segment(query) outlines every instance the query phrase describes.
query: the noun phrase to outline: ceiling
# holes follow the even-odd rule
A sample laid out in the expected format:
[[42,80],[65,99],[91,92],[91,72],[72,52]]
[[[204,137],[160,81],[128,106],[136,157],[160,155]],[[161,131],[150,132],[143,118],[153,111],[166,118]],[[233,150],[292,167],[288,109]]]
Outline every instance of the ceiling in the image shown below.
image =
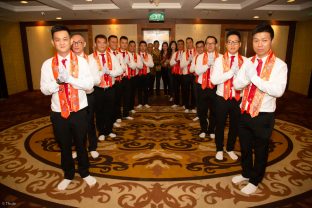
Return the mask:
[[[146,19],[150,10],[160,10],[165,12],[165,19],[227,19],[252,20],[254,16],[259,16],[259,20],[299,21],[312,19],[312,0],[295,0],[295,2],[287,3],[287,0],[195,0],[93,0],[89,2],[85,0],[28,0],[28,4],[23,4],[19,1],[11,0],[0,0],[0,20],[11,21],[55,21],[57,17],[62,17],[62,20],[88,20],[95,19],[99,20],[104,19]],[[150,1],[158,2],[158,6],[154,3],[150,3]]]

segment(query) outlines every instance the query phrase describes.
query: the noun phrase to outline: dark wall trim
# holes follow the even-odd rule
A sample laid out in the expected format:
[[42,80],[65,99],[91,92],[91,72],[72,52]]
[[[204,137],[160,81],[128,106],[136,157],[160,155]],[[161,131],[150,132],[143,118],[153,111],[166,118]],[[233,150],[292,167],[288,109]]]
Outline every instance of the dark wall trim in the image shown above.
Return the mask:
[[24,59],[25,69],[27,84],[28,90],[32,91],[33,89],[33,85],[31,71],[30,61],[29,54],[28,43],[27,39],[26,26],[21,23],[20,24],[20,29],[22,45],[23,55]]
[[289,29],[287,45],[286,55],[286,59],[285,61],[288,67],[288,71],[287,80],[288,80],[287,82],[286,89],[288,89],[290,76],[291,72],[292,61],[293,53],[293,49],[295,40],[296,26],[296,22],[294,22],[289,25]]

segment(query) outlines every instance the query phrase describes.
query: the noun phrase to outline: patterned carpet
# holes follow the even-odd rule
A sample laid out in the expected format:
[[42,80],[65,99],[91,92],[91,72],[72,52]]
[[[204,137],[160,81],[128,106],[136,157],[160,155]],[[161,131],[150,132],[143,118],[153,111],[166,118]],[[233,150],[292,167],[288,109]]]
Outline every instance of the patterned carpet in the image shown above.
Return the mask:
[[[143,208],[147,207],[156,208],[173,208],[238,207],[311,207],[312,179],[312,130],[281,120],[277,119],[270,146],[269,162],[265,177],[258,190],[256,195],[249,197],[242,194],[239,190],[244,184],[234,186],[231,182],[231,178],[240,171],[239,161],[232,161],[226,154],[223,161],[216,161],[214,157],[215,145],[213,139],[208,138],[202,139],[198,138],[199,124],[192,121],[194,114],[186,114],[180,109],[174,109],[164,106],[154,106],[134,114],[134,121],[123,121],[121,128],[114,129],[117,137],[99,143],[100,158],[94,159],[90,158],[92,175],[96,176],[98,183],[94,187],[90,188],[77,176],[74,183],[69,186],[69,190],[62,192],[57,191],[55,187],[62,178],[62,172],[60,168],[60,154],[58,146],[55,142],[49,117],[45,116],[8,128],[0,132],[0,168],[2,205],[13,205],[25,207],[71,207]],[[13,196],[3,193],[13,189]],[[237,141],[235,150],[239,151],[239,145]]]

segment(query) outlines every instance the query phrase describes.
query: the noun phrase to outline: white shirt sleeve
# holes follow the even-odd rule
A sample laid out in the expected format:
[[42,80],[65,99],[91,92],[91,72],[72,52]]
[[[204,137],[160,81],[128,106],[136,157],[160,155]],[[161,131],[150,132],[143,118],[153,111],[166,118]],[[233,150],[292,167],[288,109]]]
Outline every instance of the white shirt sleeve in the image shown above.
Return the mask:
[[119,56],[114,56],[111,52],[110,54],[112,62],[112,70],[110,72],[110,76],[112,77],[116,77],[122,74],[124,71],[121,64],[120,65],[120,61],[116,58]]
[[148,67],[150,68],[155,66],[154,65],[154,64],[152,56],[149,54],[148,55],[148,60],[146,63],[144,59],[143,58],[143,63]]
[[[119,54],[115,54],[117,55],[115,56],[117,59],[123,71],[125,72],[127,68],[126,64],[124,62],[123,57],[121,53],[117,53]],[[113,54],[112,56],[114,56]]]
[[236,76],[234,76],[233,85],[236,90],[241,90],[247,86],[249,83],[250,85],[250,81],[247,75],[246,74],[246,69],[249,67],[253,67],[251,62],[250,59],[247,59],[243,64],[241,68],[239,70]]
[[101,78],[99,72],[98,66],[96,61],[93,56],[93,54],[90,54],[89,57],[89,65],[91,74],[93,79],[94,85],[96,85],[100,84]]
[[128,66],[133,70],[136,69],[137,65],[136,67],[136,64],[134,60],[134,56],[130,53],[128,53],[128,55],[130,59],[129,64],[128,62]]
[[182,58],[182,59],[180,63],[180,67],[183,68],[188,66],[189,62],[190,61],[186,60],[186,55],[187,51],[185,51],[184,53],[183,51]]
[[196,56],[195,56],[192,61],[191,63],[190,72],[193,73],[195,72],[195,62]]
[[208,64],[204,65],[203,64],[203,60],[204,54],[200,54],[198,58],[197,57],[197,62],[195,66],[195,73],[198,75],[200,75],[207,71],[208,67],[209,67]]
[[40,89],[43,94],[46,95],[51,95],[59,91],[59,86],[57,83],[55,78],[54,77],[52,69],[52,59],[47,59],[43,64],[41,70]]
[[78,65],[79,71],[77,79],[71,76],[70,77],[68,81],[68,83],[72,85],[74,88],[87,91],[92,89],[94,84],[90,71],[90,69],[88,63],[85,59],[81,57],[77,57],[78,59]]
[[211,73],[211,82],[215,85],[221,84],[233,77],[234,73],[233,70],[229,70],[228,72],[224,72],[223,65],[223,56],[219,56],[215,61],[213,67],[213,69]]
[[176,55],[177,52],[173,53],[173,54],[170,60],[170,66],[173,66],[177,63],[175,59]]
[[141,57],[140,58],[139,54],[137,54],[137,59],[136,68],[138,69],[142,69],[143,67],[143,63]]

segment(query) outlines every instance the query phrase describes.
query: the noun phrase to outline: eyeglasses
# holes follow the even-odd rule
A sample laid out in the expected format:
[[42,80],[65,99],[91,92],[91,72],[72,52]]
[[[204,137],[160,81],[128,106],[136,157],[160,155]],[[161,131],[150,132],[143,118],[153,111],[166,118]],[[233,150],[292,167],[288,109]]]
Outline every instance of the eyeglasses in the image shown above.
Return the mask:
[[241,42],[239,41],[227,41],[227,44],[230,45],[237,45]]
[[210,43],[208,42],[205,44],[210,45],[215,45],[217,43]]
[[73,40],[73,45],[82,45],[84,43],[81,41],[76,41],[78,42],[74,41]]

